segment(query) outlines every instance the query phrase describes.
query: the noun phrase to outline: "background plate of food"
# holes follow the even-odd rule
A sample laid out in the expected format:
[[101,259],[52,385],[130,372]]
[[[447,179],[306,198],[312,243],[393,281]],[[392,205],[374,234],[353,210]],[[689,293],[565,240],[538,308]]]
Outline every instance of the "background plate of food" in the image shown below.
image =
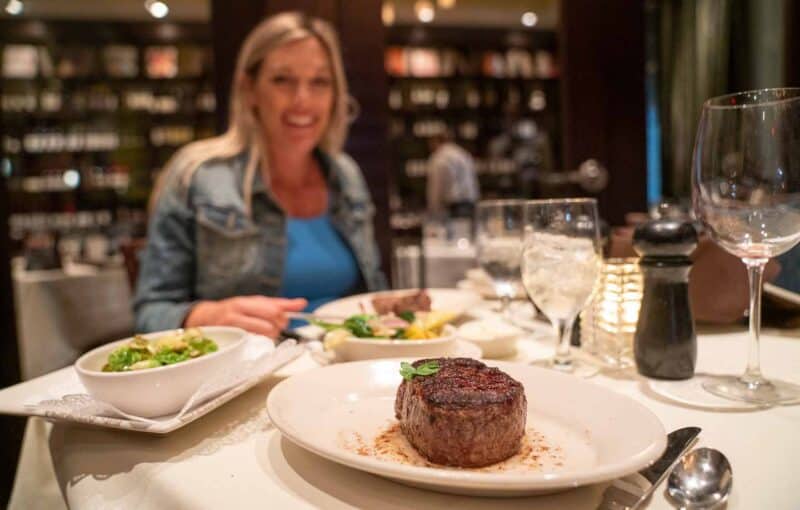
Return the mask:
[[336,361],[353,361],[384,358],[467,355],[472,352],[464,342],[457,339],[453,322],[464,316],[465,312],[482,301],[478,294],[452,289],[408,289],[357,295],[335,301],[322,306],[314,314],[322,318],[339,317],[336,321],[328,319],[313,321],[314,325],[323,329],[322,340],[325,351],[331,354]]
[[[587,381],[550,370],[513,363],[491,362],[492,368],[474,360],[461,358],[456,362],[438,359],[434,369],[430,360],[376,360],[334,365],[309,371],[281,382],[268,395],[267,407],[271,420],[284,436],[301,447],[335,462],[407,484],[443,492],[487,496],[516,496],[554,492],[614,479],[642,469],[659,458],[666,444],[666,430],[655,415],[635,400]],[[488,392],[474,381],[486,381]],[[497,398],[498,392],[509,398]]]
[[458,316],[465,314],[473,307],[481,303],[482,299],[478,293],[469,290],[433,288],[429,289],[409,289],[385,291],[355,295],[329,302],[314,311],[321,316],[349,316],[362,313],[370,313],[385,314],[391,312],[414,311],[438,311],[452,313]]

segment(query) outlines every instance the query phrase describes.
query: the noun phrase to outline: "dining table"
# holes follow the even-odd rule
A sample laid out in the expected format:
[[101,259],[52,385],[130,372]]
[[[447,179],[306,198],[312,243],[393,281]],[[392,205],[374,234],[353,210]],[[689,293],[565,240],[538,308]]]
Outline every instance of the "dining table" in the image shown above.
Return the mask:
[[[286,376],[273,376],[200,419],[166,435],[154,435],[29,418],[9,509],[49,508],[94,509],[218,509],[222,508],[339,509],[528,509],[595,509],[599,506],[608,481],[551,494],[508,498],[477,497],[436,492],[409,486],[345,466],[312,453],[282,436],[271,422],[265,403],[269,394]],[[733,488],[727,502],[727,509],[800,509],[800,406],[791,405],[762,408],[747,405],[715,406],[676,397],[662,389],[664,382],[646,379],[632,370],[608,370],[588,380],[638,401],[655,414],[668,431],[691,425],[702,428],[697,446],[713,447],[725,453],[733,468]],[[741,373],[747,358],[747,332],[740,327],[699,330],[697,374]],[[765,330],[761,342],[762,368],[767,376],[800,383],[800,330]],[[512,362],[525,363],[551,355],[555,343],[545,337],[522,337],[518,341],[518,353]],[[661,483],[643,509],[673,509]],[[295,371],[326,370],[302,363]],[[548,388],[527,388],[529,392],[552,391]],[[333,424],[320,422],[318,427],[329,427]]]

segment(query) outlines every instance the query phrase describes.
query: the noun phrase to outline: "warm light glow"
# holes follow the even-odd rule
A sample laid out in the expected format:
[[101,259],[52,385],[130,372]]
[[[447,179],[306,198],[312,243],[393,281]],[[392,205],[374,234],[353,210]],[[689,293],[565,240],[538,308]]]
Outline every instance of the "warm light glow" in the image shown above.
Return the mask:
[[73,169],[69,169],[64,172],[62,176],[63,181],[65,185],[69,188],[73,189],[78,187],[80,183],[80,173]]
[[609,364],[622,367],[632,364],[633,337],[635,333],[643,294],[643,279],[637,259],[609,259],[604,264],[594,298],[587,314],[582,316],[587,318],[587,326],[591,328],[591,339],[593,352]]
[[165,1],[159,0],[145,0],[145,8],[153,17],[158,18],[164,18],[169,12],[169,8]]
[[456,0],[437,0],[437,6],[441,8],[442,9],[450,9],[454,7],[456,3]]
[[14,16],[19,15],[23,12],[24,6],[21,0],[9,0],[8,1],[5,7],[5,11],[9,14]]
[[532,27],[536,25],[538,21],[538,17],[535,13],[530,11],[527,11],[521,15],[521,22],[524,26],[528,27]]
[[395,7],[393,2],[384,2],[382,6],[381,13],[382,22],[386,26],[390,26],[394,24],[395,18]]
[[414,5],[414,10],[419,20],[424,23],[432,22],[435,16],[435,12],[433,4],[429,1],[425,0],[418,0]]

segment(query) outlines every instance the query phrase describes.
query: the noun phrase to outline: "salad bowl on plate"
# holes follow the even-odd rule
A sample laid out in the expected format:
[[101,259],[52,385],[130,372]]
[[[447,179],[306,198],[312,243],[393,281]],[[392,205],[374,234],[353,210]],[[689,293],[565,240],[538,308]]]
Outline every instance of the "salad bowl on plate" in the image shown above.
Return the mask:
[[221,371],[231,367],[240,361],[248,333],[239,328],[218,326],[200,328],[196,330],[171,330],[142,335],[113,342],[99,347],[83,355],[76,361],[74,366],[80,380],[90,395],[96,399],[109,404],[126,413],[147,418],[167,415],[179,411],[182,407],[204,382]]

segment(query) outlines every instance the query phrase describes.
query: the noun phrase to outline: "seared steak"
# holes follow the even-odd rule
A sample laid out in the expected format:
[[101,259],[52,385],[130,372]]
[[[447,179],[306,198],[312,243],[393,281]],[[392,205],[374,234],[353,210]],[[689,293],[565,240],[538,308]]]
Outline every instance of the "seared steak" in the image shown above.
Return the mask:
[[413,312],[426,311],[431,311],[431,299],[425,290],[413,291],[415,292],[401,294],[399,293],[394,293],[387,295],[375,297],[371,300],[376,313],[382,315],[392,312],[396,314],[409,311]]
[[[421,454],[434,463],[463,467],[481,467],[504,460],[518,452],[525,429],[527,405],[523,385],[497,368],[491,368],[476,360],[465,358],[438,358],[440,370],[431,376],[415,376],[411,381],[404,380],[398,388],[395,404],[395,413],[405,437]],[[427,359],[413,362],[414,367],[433,360]]]

